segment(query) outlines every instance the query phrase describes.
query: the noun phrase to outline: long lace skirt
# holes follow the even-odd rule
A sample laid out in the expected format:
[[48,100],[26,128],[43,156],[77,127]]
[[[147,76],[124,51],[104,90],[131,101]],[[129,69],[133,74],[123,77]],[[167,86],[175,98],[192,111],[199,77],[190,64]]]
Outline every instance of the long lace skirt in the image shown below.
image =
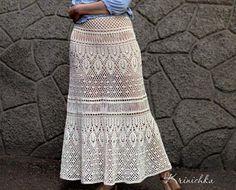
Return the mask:
[[65,126],[61,162],[60,178],[67,180],[81,180],[81,183],[88,184],[102,182],[107,185],[113,185],[119,182],[130,183],[140,183],[147,177],[156,175],[172,168],[171,164],[166,153],[157,124],[150,110],[143,79],[141,53],[134,31],[132,22],[128,16],[118,15],[119,16],[99,17],[87,21],[81,24],[75,24],[70,37],[70,71],[69,90],[67,102],[67,113]]

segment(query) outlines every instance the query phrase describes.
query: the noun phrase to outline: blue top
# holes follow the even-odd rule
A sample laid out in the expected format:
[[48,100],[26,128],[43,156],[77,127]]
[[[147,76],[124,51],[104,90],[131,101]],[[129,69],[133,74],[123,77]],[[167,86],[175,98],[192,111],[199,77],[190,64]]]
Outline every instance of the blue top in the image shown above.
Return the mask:
[[[133,13],[132,11],[130,7],[129,7],[132,0],[100,0],[103,1],[106,7],[110,14],[86,14],[82,15],[78,21],[76,21],[76,25],[77,24],[85,22],[90,19],[102,16],[122,15],[128,15],[133,21],[134,17]],[[72,6],[76,4],[84,3],[88,3],[97,2],[97,0],[71,0],[71,6]]]

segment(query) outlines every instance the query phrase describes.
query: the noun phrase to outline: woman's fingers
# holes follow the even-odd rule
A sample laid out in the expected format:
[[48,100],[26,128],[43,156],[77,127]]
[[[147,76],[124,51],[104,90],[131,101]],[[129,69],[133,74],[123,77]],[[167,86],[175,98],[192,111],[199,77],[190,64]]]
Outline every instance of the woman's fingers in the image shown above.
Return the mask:
[[68,13],[70,18],[73,19],[74,22],[78,20],[79,19],[81,15],[79,13],[78,9],[78,5],[77,5],[75,6],[74,6],[68,9]]

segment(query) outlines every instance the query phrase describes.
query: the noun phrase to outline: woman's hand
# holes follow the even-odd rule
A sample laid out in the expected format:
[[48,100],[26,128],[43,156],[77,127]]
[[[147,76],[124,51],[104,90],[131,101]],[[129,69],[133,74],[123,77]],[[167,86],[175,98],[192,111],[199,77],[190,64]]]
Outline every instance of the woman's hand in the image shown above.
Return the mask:
[[67,10],[68,13],[70,18],[73,19],[74,24],[81,16],[82,16],[79,11],[79,4],[75,4],[77,5],[74,5]]
[[69,8],[67,12],[68,12],[70,18],[73,19],[74,23],[83,15],[92,14],[92,15],[97,14],[110,14],[109,12],[102,1],[100,0],[96,0],[96,2],[90,3],[84,3],[76,4]]

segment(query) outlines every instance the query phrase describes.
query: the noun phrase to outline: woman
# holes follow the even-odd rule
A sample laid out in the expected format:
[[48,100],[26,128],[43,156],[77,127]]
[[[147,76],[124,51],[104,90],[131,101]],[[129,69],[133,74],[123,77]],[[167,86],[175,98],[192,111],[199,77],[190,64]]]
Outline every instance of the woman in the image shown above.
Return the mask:
[[72,5],[68,10],[69,15],[75,24],[70,37],[70,78],[69,91],[67,105],[67,114],[62,153],[60,178],[67,180],[81,180],[81,183],[88,184],[103,182],[97,189],[111,189],[115,187],[115,183],[121,182],[130,183],[139,183],[147,177],[160,174],[160,178],[166,190],[180,189],[179,185],[170,172],[172,167],[165,151],[158,127],[150,111],[149,105],[143,79],[141,53],[132,25],[133,13],[129,6],[132,0],[74,0]]

